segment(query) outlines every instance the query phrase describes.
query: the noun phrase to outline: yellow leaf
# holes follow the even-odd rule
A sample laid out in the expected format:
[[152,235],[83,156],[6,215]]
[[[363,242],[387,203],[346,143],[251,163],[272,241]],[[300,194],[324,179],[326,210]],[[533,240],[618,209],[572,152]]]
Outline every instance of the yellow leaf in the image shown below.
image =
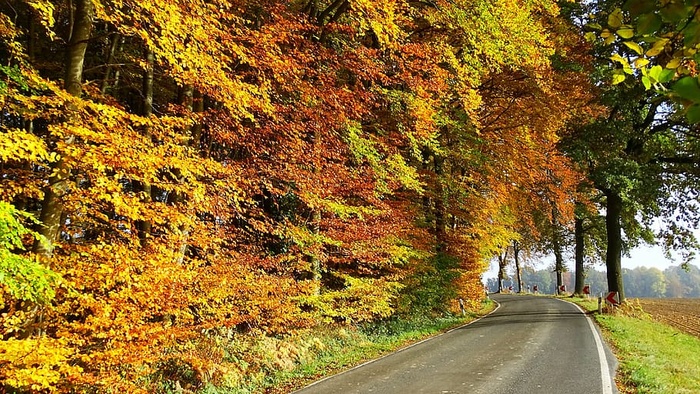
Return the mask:
[[618,30],[616,32],[621,38],[626,39],[632,38],[634,36],[634,32],[632,28],[625,27]]
[[624,74],[614,74],[612,78],[612,84],[615,85],[616,85],[624,81],[626,78]]
[[665,68],[670,69],[675,69],[679,67],[681,62],[682,61],[678,58],[673,58],[666,64]]
[[655,42],[654,43],[651,49],[650,49],[646,52],[646,56],[651,57],[656,56],[661,53],[664,49],[666,44],[668,43],[669,39],[665,38],[662,38]]
[[643,53],[643,49],[638,43],[631,41],[625,41],[624,44],[629,48],[635,52],[640,55]]
[[644,58],[638,58],[634,60],[634,66],[637,68],[641,68],[649,64],[650,62],[648,59]]

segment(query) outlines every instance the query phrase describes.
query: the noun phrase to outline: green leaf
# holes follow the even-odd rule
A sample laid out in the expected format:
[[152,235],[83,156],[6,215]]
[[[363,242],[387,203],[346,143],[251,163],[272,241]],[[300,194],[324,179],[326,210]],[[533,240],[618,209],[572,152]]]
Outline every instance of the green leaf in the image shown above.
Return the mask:
[[654,11],[655,7],[655,2],[647,0],[629,0],[624,3],[623,9],[629,12],[632,17],[636,17],[636,16]]
[[616,31],[616,32],[621,38],[626,39],[632,38],[634,35],[634,31],[633,29],[628,27],[624,27]]
[[649,77],[647,76],[643,76],[642,78],[642,82],[645,87],[646,91],[647,90],[651,89],[652,83]]
[[659,81],[660,75],[663,70],[662,66],[656,65],[649,70],[648,74],[652,79],[652,81]]
[[638,43],[631,41],[625,41],[624,44],[629,48],[635,52],[640,55],[643,53],[643,49]]
[[685,99],[692,101],[696,103],[700,102],[700,86],[698,83],[697,78],[688,76],[686,76],[675,83],[672,88],[673,92],[678,96]]
[[689,17],[689,10],[692,9],[687,7],[681,3],[669,3],[660,9],[660,13],[663,20],[672,23],[677,23]]
[[621,27],[623,23],[623,15],[621,9],[617,8],[609,15],[608,20],[608,26],[614,29],[617,29]]
[[698,123],[700,122],[700,105],[698,104],[694,104],[690,106],[689,106],[686,111],[686,116],[688,120],[691,124]]
[[664,83],[668,82],[672,80],[676,73],[675,70],[671,69],[666,69],[662,70],[657,79],[659,83]]
[[637,25],[637,30],[638,34],[643,35],[647,35],[656,33],[661,28],[662,22],[662,18],[658,14],[654,13],[650,13],[642,15],[638,18]]
[[688,48],[693,47],[700,42],[700,23],[694,22],[690,22],[682,31],[684,38],[684,46]]

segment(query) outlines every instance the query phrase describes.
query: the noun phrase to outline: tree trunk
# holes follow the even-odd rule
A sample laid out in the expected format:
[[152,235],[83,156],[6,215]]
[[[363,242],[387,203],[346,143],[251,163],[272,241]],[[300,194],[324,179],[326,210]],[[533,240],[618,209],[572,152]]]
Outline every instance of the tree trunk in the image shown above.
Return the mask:
[[435,183],[435,210],[434,214],[435,218],[435,226],[434,233],[435,231],[436,251],[439,253],[445,251],[446,243],[446,208],[444,202],[444,189],[442,183],[442,177],[444,172],[443,168],[444,160],[436,155],[434,158],[436,182]]
[[100,89],[102,94],[106,94],[109,87],[109,83],[112,76],[117,50],[119,49],[122,38],[121,34],[115,32],[112,37],[112,40],[110,44],[110,47],[105,74],[101,84],[101,88]]
[[[41,223],[38,232],[45,238],[47,242],[35,241],[33,248],[34,253],[47,257],[52,257],[54,245],[59,235],[64,205],[62,199],[68,190],[70,170],[62,158],[54,166],[53,174],[49,179],[49,184],[46,189],[39,219]],[[91,0],[77,0],[75,4],[75,17],[67,50],[65,68],[65,91],[74,96],[80,96],[82,92],[82,77],[85,54],[92,27],[93,7]],[[66,143],[71,143],[74,137],[68,135]]]
[[[434,217],[431,199],[428,193],[423,193],[422,198],[421,196],[424,218],[426,225],[433,223]],[[421,169],[428,174],[431,170],[430,166],[430,162],[431,154],[427,147],[422,149],[422,154]]]
[[[49,179],[49,183],[46,188],[39,218],[40,223],[37,231],[45,240],[36,239],[32,249],[36,254],[45,258],[52,258],[55,242],[59,237],[61,225],[65,219],[63,198],[68,191],[70,179],[70,168],[61,157],[52,168],[53,172]],[[91,0],[77,0],[75,14],[75,21],[71,24],[72,28],[68,42],[65,64],[64,89],[73,96],[80,96],[82,92],[82,77],[85,54],[92,27],[93,6]],[[26,311],[24,327],[18,334],[18,339],[27,338],[33,335],[43,335],[43,308],[32,302],[25,302],[22,308]],[[73,136],[66,136],[66,143],[71,144],[74,138]],[[69,107],[68,122],[70,122],[70,111],[75,110]]]
[[498,255],[499,270],[498,271],[498,293],[502,293],[504,289],[503,287],[503,283],[507,276],[506,270],[507,262],[507,248],[503,253]]
[[[181,238],[177,247],[177,259],[178,263],[183,264],[188,248],[188,244],[189,230],[184,226],[177,226],[171,225],[171,232]],[[178,99],[181,105],[182,105],[191,113],[193,110],[193,100],[194,90],[191,85],[186,85],[180,90]],[[185,196],[176,192],[172,192],[168,199],[168,203],[175,205],[185,202]],[[176,168],[171,171],[175,176],[177,182],[183,182],[181,171]]]
[[556,293],[557,295],[561,294],[561,287],[563,284],[563,269],[564,271],[563,255],[561,247],[560,233],[559,229],[558,214],[556,207],[554,207],[552,213],[553,236],[552,241],[553,250],[555,257],[556,288]]
[[519,257],[521,250],[518,242],[513,240],[513,253],[514,257],[515,267],[516,280],[518,284],[518,293],[522,293],[523,289],[522,272]]
[[[144,55],[146,63],[146,68],[143,74],[143,85],[142,90],[144,98],[143,102],[142,115],[147,118],[151,116],[153,111],[153,98],[154,92],[153,88],[154,82],[154,66],[155,58],[154,53],[150,48],[146,48]],[[142,247],[146,246],[152,233],[152,222],[147,220],[141,220],[136,223],[139,237]],[[153,194],[152,186],[147,182],[139,182],[137,187],[142,193],[142,201],[151,203]],[[146,136],[150,136],[150,129],[145,131]]]
[[612,292],[618,292],[620,302],[624,302],[624,292],[622,276],[621,259],[622,245],[621,218],[623,203],[622,199],[619,194],[612,191],[606,191],[607,202],[606,203],[606,224],[607,240],[606,263],[607,272],[608,290]]
[[585,278],[584,263],[584,235],[583,218],[577,217],[575,219],[575,287],[574,294],[583,294],[583,290]]

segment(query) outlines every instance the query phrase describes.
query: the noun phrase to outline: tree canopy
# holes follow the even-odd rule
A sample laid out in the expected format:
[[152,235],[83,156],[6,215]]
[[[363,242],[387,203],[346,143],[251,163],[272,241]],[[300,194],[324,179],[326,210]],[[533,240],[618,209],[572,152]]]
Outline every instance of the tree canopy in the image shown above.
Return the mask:
[[[574,17],[572,4],[546,0],[411,1],[399,0],[217,1],[10,0],[0,4],[0,360],[0,377],[7,390],[152,392],[158,388],[142,384],[190,370],[201,384],[223,385],[246,364],[194,346],[204,333],[225,332],[226,338],[277,337],[330,324],[349,326],[409,315],[459,312],[459,299],[476,306],[484,296],[481,278],[490,258],[517,242],[535,250],[573,227],[576,201],[593,211],[604,199],[594,190],[621,198],[630,224],[638,211],[697,220],[685,196],[695,192],[695,129],[680,117],[656,115],[678,105],[677,98],[631,80],[603,86],[624,62],[603,54],[606,36],[598,43]],[[667,242],[684,242],[683,231],[671,231]],[[639,19],[629,11],[601,11]],[[631,40],[622,45],[635,52]]]

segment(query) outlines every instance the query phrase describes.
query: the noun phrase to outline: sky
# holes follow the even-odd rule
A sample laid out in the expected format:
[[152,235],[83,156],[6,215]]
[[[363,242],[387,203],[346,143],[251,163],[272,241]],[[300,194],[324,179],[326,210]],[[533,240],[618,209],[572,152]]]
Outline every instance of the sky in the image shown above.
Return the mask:
[[[632,250],[629,257],[622,255],[622,267],[632,269],[642,266],[649,268],[654,267],[663,270],[673,265],[674,266],[681,264],[681,259],[679,258],[674,261],[667,259],[664,255],[662,248],[658,246],[641,246]],[[541,259],[539,261],[529,262],[529,264],[534,264],[535,269],[543,269],[553,264],[553,257]],[[491,263],[489,270],[483,276],[484,280],[497,277],[498,265],[495,259]],[[573,259],[565,259],[565,263],[570,271],[575,269]],[[594,266],[597,270],[602,271],[606,270],[604,264]],[[697,261],[691,263],[698,265]]]

